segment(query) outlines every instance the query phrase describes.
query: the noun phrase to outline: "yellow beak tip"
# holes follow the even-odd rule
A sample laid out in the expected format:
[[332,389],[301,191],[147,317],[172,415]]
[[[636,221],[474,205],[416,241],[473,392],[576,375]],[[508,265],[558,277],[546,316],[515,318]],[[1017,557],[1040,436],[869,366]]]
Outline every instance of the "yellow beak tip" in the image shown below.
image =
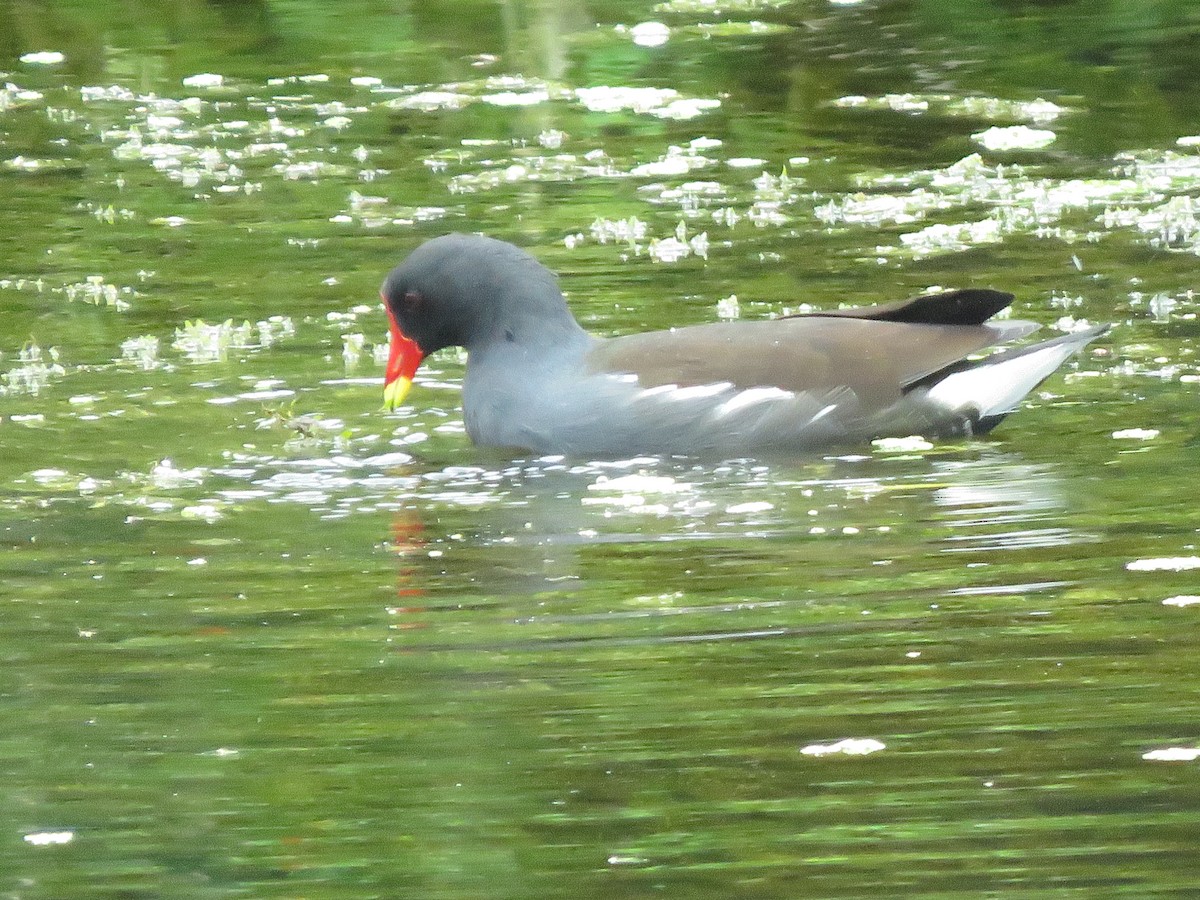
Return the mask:
[[387,411],[392,411],[401,405],[411,389],[412,383],[411,379],[402,376],[385,385],[384,392],[384,406]]

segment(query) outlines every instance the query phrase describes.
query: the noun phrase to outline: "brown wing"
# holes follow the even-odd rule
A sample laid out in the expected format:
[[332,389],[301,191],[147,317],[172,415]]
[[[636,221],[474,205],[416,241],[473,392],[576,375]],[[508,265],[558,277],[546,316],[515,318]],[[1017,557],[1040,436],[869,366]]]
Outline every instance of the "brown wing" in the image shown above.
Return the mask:
[[673,383],[684,386],[728,381],[740,389],[772,386],[797,392],[829,390],[844,387],[852,389],[866,408],[883,408],[898,400],[907,386],[998,341],[1032,329],[1025,323],[984,325],[918,324],[858,317],[813,315],[752,322],[720,323],[625,336],[599,342],[586,359],[591,372],[636,374],[644,388]]

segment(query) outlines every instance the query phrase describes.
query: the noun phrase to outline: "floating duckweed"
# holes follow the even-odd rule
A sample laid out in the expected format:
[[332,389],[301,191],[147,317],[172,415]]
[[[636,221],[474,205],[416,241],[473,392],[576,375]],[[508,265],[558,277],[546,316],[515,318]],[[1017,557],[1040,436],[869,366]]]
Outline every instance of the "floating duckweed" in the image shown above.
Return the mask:
[[858,95],[843,96],[832,101],[833,106],[844,108],[887,109],[912,113],[917,112],[923,112],[928,109],[928,101],[915,95],[906,94],[904,95],[885,95],[874,98]]
[[[1102,232],[1078,233],[1059,224],[1068,213],[1098,207],[1103,208],[1095,220],[1106,229],[1135,225],[1155,238],[1172,240],[1175,249],[1200,249],[1200,229],[1193,228],[1192,207],[1187,197],[1172,198],[1148,213],[1137,204],[1144,203],[1147,192],[1155,189],[1142,174],[1131,178],[1121,169],[1113,179],[1031,179],[1021,166],[988,165],[975,153],[943,169],[859,176],[859,185],[872,191],[822,199],[814,209],[814,215],[828,226],[851,224],[869,227],[887,223],[898,224],[921,220],[932,213],[979,205],[991,210],[985,218],[965,223],[938,223],[900,237],[900,246],[876,248],[880,257],[907,255],[919,258],[995,242],[1014,232],[1071,241],[1100,239]],[[1177,189],[1200,185],[1200,169],[1179,166],[1172,175],[1180,179],[1170,186]],[[1136,160],[1130,168],[1144,170],[1147,160]],[[888,193],[887,188],[907,188],[903,193]]]
[[992,120],[1007,119],[1032,122],[1036,124],[1048,124],[1067,112],[1066,108],[1042,98],[1038,98],[1032,101],[1015,101],[986,97],[973,96],[951,101],[947,106],[948,112]]
[[4,160],[3,166],[11,171],[26,173],[39,173],[58,172],[77,167],[78,163],[68,159],[27,157],[23,155]]
[[135,363],[141,370],[148,371],[155,368],[159,365],[158,355],[159,345],[158,336],[146,335],[127,339],[121,343],[122,360]]
[[670,29],[663,22],[641,22],[627,30],[636,45],[646,47],[658,47],[668,42],[670,35]]
[[635,245],[645,238],[647,231],[647,224],[634,215],[625,219],[613,220],[597,217],[591,224],[590,231],[593,238],[603,245],[611,241]]
[[828,744],[814,744],[803,747],[800,752],[805,755],[819,757],[832,754],[841,754],[854,756],[865,755],[886,749],[886,745],[882,742],[871,738],[847,738]]
[[284,316],[273,316],[266,320],[253,323],[246,321],[236,326],[231,319],[219,324],[209,324],[201,320],[188,321],[182,328],[176,328],[172,347],[180,351],[188,358],[197,362],[213,362],[225,360],[230,350],[261,349],[293,335],[295,330],[292,320]]
[[37,832],[25,834],[23,838],[25,842],[33,846],[43,846],[64,845],[69,843],[74,840],[74,832],[67,830],[62,831],[50,832]]
[[732,515],[751,514],[769,511],[775,509],[774,504],[766,501],[749,501],[726,506],[725,512]]
[[77,300],[99,306],[109,306],[121,311],[127,310],[130,305],[126,297],[134,297],[135,293],[132,288],[107,283],[102,275],[89,275],[84,282],[65,285],[63,290],[69,301],[73,302]]
[[410,225],[420,222],[435,221],[450,216],[450,210],[445,207],[436,206],[418,207],[393,207],[386,197],[364,195],[352,190],[348,197],[348,208],[328,220],[336,224],[352,224],[356,223],[368,228],[372,228],[390,225]]
[[79,88],[82,101],[86,103],[103,102],[120,102],[127,103],[136,99],[135,93],[122,85],[112,85],[108,86],[86,86]]
[[0,395],[9,394],[27,394],[38,395],[51,381],[66,375],[65,369],[59,362],[59,351],[55,346],[44,350],[35,342],[30,341],[19,351],[18,358],[20,364],[0,374]]
[[209,472],[203,467],[184,469],[177,468],[171,458],[164,458],[152,466],[147,476],[127,476],[139,481],[145,481],[155,488],[169,490],[189,486],[196,486],[201,485]]
[[32,278],[18,277],[16,278],[4,278],[0,279],[0,290],[14,289],[18,291],[23,291],[29,289],[35,290],[38,293],[42,293],[45,287],[45,281],[41,278]]
[[363,352],[365,341],[364,335],[360,333],[348,333],[342,335],[343,348],[342,355],[344,364],[348,369],[356,366],[360,360]]
[[1200,605],[1200,596],[1194,595],[1178,595],[1167,598],[1162,601],[1163,605],[1179,607],[1180,608],[1196,605]]
[[1054,132],[1044,129],[1033,129],[1023,125],[1004,127],[994,126],[971,136],[973,140],[990,150],[1027,150],[1042,149],[1055,141],[1057,136]]
[[934,445],[926,439],[918,435],[905,437],[877,439],[871,442],[873,447],[878,451],[884,453],[905,453],[922,452],[932,450]]
[[[900,235],[901,245],[915,257],[920,258],[942,253],[961,251],[975,246],[999,242],[1002,237],[1000,221],[991,218],[978,221],[954,224],[934,224],[915,232]],[[886,248],[880,248],[881,255],[886,255]]]
[[669,263],[677,261],[691,254],[687,244],[672,237],[663,239],[652,239],[649,245],[648,251],[651,258],[656,261]]
[[[874,96],[852,95],[844,96],[832,101],[832,105],[845,109],[885,110],[910,114],[935,114],[998,121],[1028,122],[1041,125],[1050,123],[1066,112],[1067,108],[1041,98],[1030,101],[1018,101],[982,96],[959,97],[951,94],[918,94],[909,93]],[[1018,136],[1024,132],[1013,132]]]
[[390,101],[386,104],[393,109],[410,109],[430,112],[438,110],[452,109],[459,109],[467,105],[471,100],[470,96],[460,93],[441,90],[428,90],[403,98],[398,98]]
[[683,97],[673,88],[599,86],[591,88],[580,88],[575,91],[575,96],[584,107],[593,112],[612,113],[626,111],[671,119],[688,119],[720,106],[721,101]]
[[58,65],[66,59],[63,53],[56,51],[36,51],[24,54],[19,58],[22,63],[45,66]]
[[627,111],[637,113],[648,113],[654,109],[661,109],[665,104],[674,100],[679,96],[679,91],[669,88],[611,88],[605,84],[594,88],[580,88],[575,91],[575,98],[594,113],[617,113]]
[[4,112],[14,108],[43,100],[43,94],[34,90],[22,88],[8,81],[0,89],[0,112]]
[[487,104],[495,106],[513,107],[538,105],[549,100],[551,96],[547,90],[540,89],[522,92],[512,91],[502,91],[497,93],[483,95],[480,99]]
[[1178,762],[1191,762],[1200,759],[1200,747],[1168,747],[1149,751],[1143,754],[1141,759],[1151,761]]
[[665,0],[653,6],[655,12],[690,16],[699,15],[722,16],[736,13],[765,10],[785,6],[791,0]]
[[211,88],[223,87],[224,81],[223,75],[209,73],[202,73],[182,78],[182,84],[188,87]]
[[184,519],[198,519],[211,524],[223,518],[224,514],[221,509],[222,504],[210,500],[206,502],[183,507],[180,511],[180,517]]
[[687,175],[695,169],[713,165],[716,161],[711,158],[700,155],[690,148],[683,148],[672,144],[665,154],[655,161],[636,166],[628,173],[634,177],[667,177]]
[[1184,557],[1154,558],[1138,559],[1126,564],[1125,568],[1130,571],[1180,571],[1200,569],[1200,556]]

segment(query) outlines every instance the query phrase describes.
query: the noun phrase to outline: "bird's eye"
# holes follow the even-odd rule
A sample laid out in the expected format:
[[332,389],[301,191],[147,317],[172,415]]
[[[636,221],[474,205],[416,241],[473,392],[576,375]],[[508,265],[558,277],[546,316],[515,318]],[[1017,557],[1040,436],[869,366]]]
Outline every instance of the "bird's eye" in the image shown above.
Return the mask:
[[415,311],[419,309],[424,301],[423,295],[417,291],[413,290],[409,290],[403,295],[402,305],[406,311]]

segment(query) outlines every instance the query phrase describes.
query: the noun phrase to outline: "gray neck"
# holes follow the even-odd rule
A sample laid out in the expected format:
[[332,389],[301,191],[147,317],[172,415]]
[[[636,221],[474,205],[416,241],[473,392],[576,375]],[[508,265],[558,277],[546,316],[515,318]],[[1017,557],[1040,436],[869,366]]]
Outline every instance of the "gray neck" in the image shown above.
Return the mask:
[[549,364],[566,356],[580,358],[593,341],[575,320],[551,276],[534,282],[500,287],[490,306],[493,314],[480,321],[479,327],[465,344],[473,363],[482,362],[484,357],[495,355],[502,358],[524,357],[532,365],[537,365],[539,360]]
[[576,323],[555,286],[553,298],[547,294],[534,303],[526,293],[520,305],[509,306],[507,315],[497,316],[478,336],[466,345],[469,358],[463,394],[464,419],[469,433],[475,442],[486,445],[534,447],[529,430],[538,431],[545,407],[585,373],[585,356],[597,342]]

